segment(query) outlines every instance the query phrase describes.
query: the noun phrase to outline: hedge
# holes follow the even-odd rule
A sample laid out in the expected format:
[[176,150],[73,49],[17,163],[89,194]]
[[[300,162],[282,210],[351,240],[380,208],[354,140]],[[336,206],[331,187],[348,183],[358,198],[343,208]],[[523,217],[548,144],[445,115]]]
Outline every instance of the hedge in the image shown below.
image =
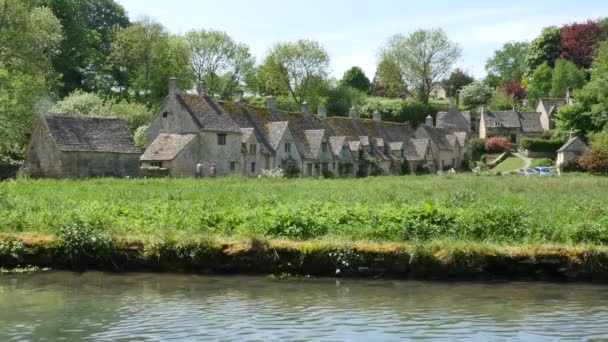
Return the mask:
[[521,150],[527,150],[535,152],[556,152],[565,142],[561,140],[548,140],[542,139],[522,138],[520,145]]

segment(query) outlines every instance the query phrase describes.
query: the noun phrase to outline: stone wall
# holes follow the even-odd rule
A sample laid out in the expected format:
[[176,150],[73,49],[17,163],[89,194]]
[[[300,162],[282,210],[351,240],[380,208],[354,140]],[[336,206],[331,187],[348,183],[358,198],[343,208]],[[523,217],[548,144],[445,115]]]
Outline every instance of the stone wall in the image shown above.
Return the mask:
[[61,152],[62,170],[60,177],[82,178],[91,177],[129,177],[134,178],[139,176],[140,167],[139,154],[108,153],[92,152]]
[[140,171],[140,177],[145,178],[159,178],[168,177],[169,173],[168,169],[164,168],[141,168]]
[[527,149],[525,151],[524,149],[524,154],[526,157],[533,158],[546,158],[555,159],[558,153],[554,152],[545,152],[531,151]]

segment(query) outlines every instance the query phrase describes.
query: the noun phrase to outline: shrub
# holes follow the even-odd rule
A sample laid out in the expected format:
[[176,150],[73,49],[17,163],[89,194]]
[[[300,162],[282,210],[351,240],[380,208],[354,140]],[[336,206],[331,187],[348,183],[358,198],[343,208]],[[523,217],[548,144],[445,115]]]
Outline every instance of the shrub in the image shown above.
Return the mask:
[[554,163],[552,159],[548,158],[538,158],[532,160],[531,167],[549,167],[554,165]]
[[382,112],[383,120],[397,122],[408,122],[413,126],[424,123],[427,116],[430,115],[434,117],[439,110],[447,110],[446,106],[442,106],[437,104],[424,104],[418,101],[409,99],[407,100],[390,100],[372,97],[366,100],[366,101],[361,108],[361,116],[366,117],[371,117],[374,111]]
[[67,258],[67,260],[71,262],[72,266],[80,266],[84,260],[95,260],[103,262],[107,261],[111,259],[111,255],[114,250],[115,242],[114,238],[106,234],[100,232],[96,230],[88,224],[69,224],[62,227],[59,231],[59,236],[62,248]]
[[579,164],[583,170],[593,173],[600,174],[608,174],[608,152],[601,150],[595,146],[591,146],[583,157],[580,159]]
[[575,160],[568,161],[560,165],[560,170],[565,173],[570,172],[580,172],[585,171],[581,168],[580,164],[580,160],[578,159],[573,159]]
[[537,152],[556,152],[565,142],[561,140],[555,140],[553,139],[549,140],[541,139],[523,138],[520,143],[520,148],[523,150],[527,150]]
[[479,138],[474,138],[469,140],[469,145],[471,148],[473,155],[475,155],[479,156],[484,153],[485,149],[485,146],[487,139]]
[[509,146],[509,142],[507,138],[503,137],[494,137],[487,139],[487,140],[484,147],[487,152],[492,153],[499,153],[507,151],[507,150]]
[[410,173],[410,165],[408,161],[406,160],[404,160],[401,166],[401,174],[404,175],[409,175]]
[[430,174],[430,171],[428,167],[424,166],[419,164],[418,166],[417,164],[415,171],[416,175],[423,175]]

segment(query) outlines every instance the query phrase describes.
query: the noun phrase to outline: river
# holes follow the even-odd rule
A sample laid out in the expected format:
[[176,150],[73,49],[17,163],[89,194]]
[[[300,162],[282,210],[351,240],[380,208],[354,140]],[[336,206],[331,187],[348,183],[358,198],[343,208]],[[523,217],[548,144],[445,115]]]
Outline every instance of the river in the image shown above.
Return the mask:
[[110,274],[98,272],[73,273],[67,272],[45,272],[32,274],[0,276],[0,341],[22,341],[91,340],[95,341],[222,340],[317,340],[350,341],[434,340],[523,341],[608,339],[608,287],[599,285],[510,282],[506,283],[430,282],[419,281],[330,279],[279,280],[262,277],[228,276],[208,276],[144,273]]

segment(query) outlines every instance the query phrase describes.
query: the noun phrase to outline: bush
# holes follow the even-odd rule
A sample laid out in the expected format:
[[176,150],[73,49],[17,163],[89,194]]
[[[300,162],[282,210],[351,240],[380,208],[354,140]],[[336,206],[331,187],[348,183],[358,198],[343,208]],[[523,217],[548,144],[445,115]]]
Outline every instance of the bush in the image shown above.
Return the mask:
[[485,149],[485,146],[487,139],[479,138],[473,138],[469,140],[469,145],[471,148],[473,155],[475,155],[479,156],[484,153]]
[[554,165],[554,163],[552,159],[548,158],[538,158],[532,160],[531,167],[550,167]]
[[580,159],[579,164],[582,169],[591,173],[600,174],[608,174],[608,152],[601,150],[595,146],[590,146],[586,154]]
[[389,100],[381,98],[373,98],[368,98],[361,108],[361,115],[365,117],[372,117],[373,112],[377,111],[381,112],[383,116],[383,120],[397,122],[408,122],[413,126],[423,123],[428,115],[435,117],[436,113],[441,110],[447,110],[446,106],[435,104],[424,104],[418,101],[409,99],[407,100]]
[[509,147],[509,142],[507,138],[503,137],[494,137],[487,139],[487,140],[484,147],[487,152],[492,153],[501,153],[507,151]]
[[59,237],[61,242],[61,246],[67,258],[73,267],[81,266],[85,260],[95,260],[101,262],[106,262],[110,260],[115,246],[115,241],[113,237],[107,234],[101,232],[95,229],[88,224],[69,224],[62,227],[59,231]]
[[585,171],[581,168],[580,164],[580,160],[579,159],[575,159],[564,163],[560,165],[560,168],[561,172],[565,173],[572,172],[580,172]]
[[523,138],[520,143],[520,148],[523,150],[527,150],[535,152],[556,152],[565,142],[561,140],[555,140],[553,139],[549,140],[541,139]]

